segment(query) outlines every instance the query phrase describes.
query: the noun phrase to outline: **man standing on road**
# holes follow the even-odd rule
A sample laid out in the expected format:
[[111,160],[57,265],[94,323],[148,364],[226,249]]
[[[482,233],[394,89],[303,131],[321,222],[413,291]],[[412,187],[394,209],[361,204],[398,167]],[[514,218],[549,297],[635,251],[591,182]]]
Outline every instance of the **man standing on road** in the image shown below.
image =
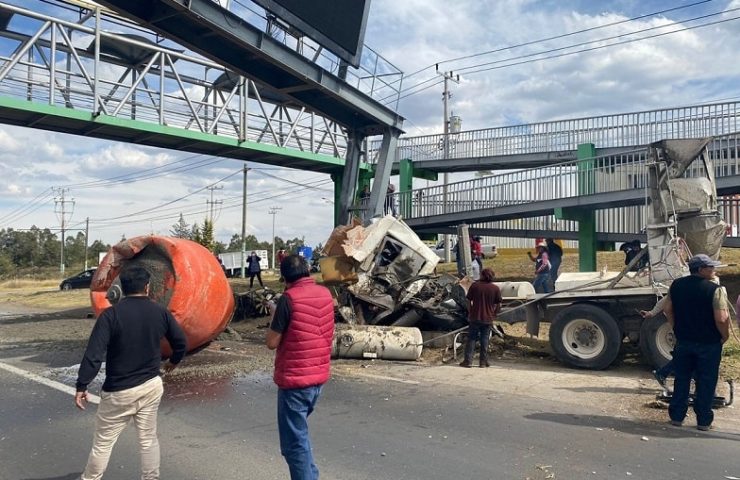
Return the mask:
[[102,361],[106,360],[106,375],[97,412],[93,445],[81,480],[96,480],[102,478],[107,467],[112,448],[120,434],[129,422],[133,421],[137,431],[141,458],[141,480],[159,480],[160,454],[157,433],[157,413],[163,390],[160,368],[161,355],[160,342],[163,337],[169,341],[173,353],[165,367],[165,372],[171,371],[182,359],[186,351],[186,337],[171,313],[148,297],[150,274],[143,267],[133,266],[123,270],[119,277],[125,298],[116,305],[105,310],[96,321],[80,366],[76,387],[75,403],[78,408],[85,410],[87,398],[87,387],[99,371]]
[[480,341],[480,356],[479,367],[484,368],[489,367],[488,352],[489,338],[493,321],[501,308],[502,298],[499,287],[493,283],[495,273],[489,268],[484,268],[480,275],[480,280],[473,283],[470,287],[466,296],[468,300],[469,324],[467,341],[465,349],[465,358],[459,365],[470,369],[476,343]]
[[280,271],[286,282],[286,289],[274,308],[272,321],[266,335],[266,346],[272,350],[277,349],[275,358],[274,381],[278,387],[277,414],[281,453],[285,458],[289,468],[291,480],[316,480],[320,476],[312,454],[307,419],[314,409],[324,384],[330,378],[330,358],[334,328],[334,309],[332,296],[328,289],[315,283],[310,276],[307,262],[300,255],[288,255],[281,264]]
[[263,282],[261,278],[261,258],[253,251],[252,251],[246,261],[247,263],[247,270],[249,277],[249,289],[253,288],[253,284],[255,276],[256,276],[258,280],[261,287],[264,288]]
[[697,429],[706,431],[710,429],[714,418],[712,404],[718,379],[722,347],[729,337],[729,318],[727,296],[724,288],[711,281],[715,274],[715,269],[720,263],[703,254],[698,254],[687,261],[691,275],[677,279],[672,284],[669,291],[669,297],[664,307],[664,314],[673,328],[676,341],[673,358],[675,370],[674,392],[669,405],[669,413],[671,424],[681,426],[687,412],[690,386],[692,375],[695,380],[695,396],[693,408],[697,418]]

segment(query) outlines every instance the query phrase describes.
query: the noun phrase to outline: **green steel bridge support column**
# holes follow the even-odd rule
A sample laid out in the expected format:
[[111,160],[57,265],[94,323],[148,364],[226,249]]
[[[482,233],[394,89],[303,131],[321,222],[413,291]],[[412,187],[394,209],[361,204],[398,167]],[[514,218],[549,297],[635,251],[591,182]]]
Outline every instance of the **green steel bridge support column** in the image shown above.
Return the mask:
[[[555,210],[555,218],[560,219],[579,221],[578,231],[579,271],[596,271],[596,253],[598,245],[596,237],[596,222],[595,209],[589,208],[572,208]],[[596,149],[594,144],[589,143],[579,145],[577,151],[578,167],[578,195],[587,195],[595,193],[595,165]]]
[[399,211],[402,217],[407,218],[411,217],[412,213],[412,199],[413,181],[414,169],[412,161],[409,159],[402,159],[399,163],[399,190],[400,194],[399,199],[400,200]]

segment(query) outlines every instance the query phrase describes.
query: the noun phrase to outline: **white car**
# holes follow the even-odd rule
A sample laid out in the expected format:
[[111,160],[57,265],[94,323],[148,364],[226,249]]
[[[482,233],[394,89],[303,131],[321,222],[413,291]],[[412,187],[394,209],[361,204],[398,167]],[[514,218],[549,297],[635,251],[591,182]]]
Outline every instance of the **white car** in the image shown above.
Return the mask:
[[[497,248],[495,244],[482,244],[482,250],[483,258],[493,258],[497,256]],[[445,257],[444,245],[444,241],[439,241],[435,247],[431,249],[444,261]],[[454,248],[455,243],[451,241],[451,261],[456,262],[456,254]]]

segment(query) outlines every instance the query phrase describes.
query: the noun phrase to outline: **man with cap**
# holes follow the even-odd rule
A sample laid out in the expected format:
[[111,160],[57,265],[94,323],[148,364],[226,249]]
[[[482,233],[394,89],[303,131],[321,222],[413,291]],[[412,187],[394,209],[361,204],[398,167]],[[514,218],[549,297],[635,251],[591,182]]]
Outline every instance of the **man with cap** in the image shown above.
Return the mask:
[[537,251],[537,255],[535,258],[531,252],[526,252],[530,260],[535,263],[535,276],[533,281],[533,285],[536,293],[547,293],[551,291],[550,286],[550,269],[551,267],[549,259],[547,245],[544,240],[539,240],[536,245]]
[[670,423],[676,426],[681,426],[688,410],[689,393],[692,376],[695,380],[695,396],[693,408],[697,418],[697,429],[705,431],[710,429],[713,419],[712,404],[718,379],[722,347],[729,337],[729,313],[726,290],[712,281],[715,275],[715,268],[721,266],[720,262],[714,260],[704,254],[699,254],[688,260],[690,275],[676,280],[672,283],[664,309],[664,313],[669,323],[673,328],[676,341],[673,358],[675,369],[674,392],[669,405]]

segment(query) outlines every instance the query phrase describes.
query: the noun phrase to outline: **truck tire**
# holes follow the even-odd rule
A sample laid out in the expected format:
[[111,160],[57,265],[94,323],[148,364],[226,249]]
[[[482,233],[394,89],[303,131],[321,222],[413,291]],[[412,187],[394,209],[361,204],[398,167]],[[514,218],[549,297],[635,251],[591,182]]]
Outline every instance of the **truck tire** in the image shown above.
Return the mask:
[[672,352],[675,346],[675,337],[672,329],[663,315],[657,316],[644,320],[641,326],[639,343],[641,352],[646,362],[651,366],[657,368],[661,367],[671,360],[672,356]]
[[596,306],[588,304],[576,304],[563,310],[556,315],[550,327],[549,340],[555,354],[560,361],[572,367],[600,370],[609,367],[618,356],[622,338],[621,332],[614,318],[605,310]]

